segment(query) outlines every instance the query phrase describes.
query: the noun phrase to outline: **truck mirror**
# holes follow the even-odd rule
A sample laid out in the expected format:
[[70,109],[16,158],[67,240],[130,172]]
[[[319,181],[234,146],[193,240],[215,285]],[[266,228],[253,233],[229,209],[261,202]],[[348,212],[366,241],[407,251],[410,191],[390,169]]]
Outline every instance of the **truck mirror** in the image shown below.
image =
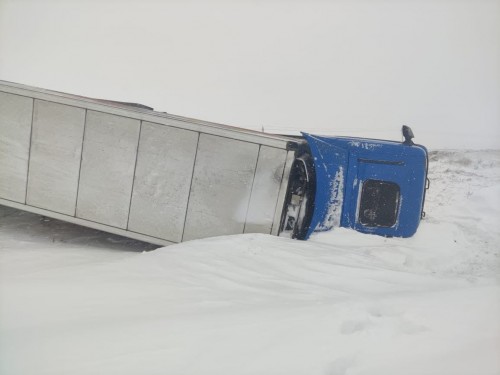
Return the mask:
[[414,136],[412,129],[408,126],[404,125],[402,127],[402,133],[405,140],[404,140],[403,144],[411,146],[415,143],[411,140],[415,137]]

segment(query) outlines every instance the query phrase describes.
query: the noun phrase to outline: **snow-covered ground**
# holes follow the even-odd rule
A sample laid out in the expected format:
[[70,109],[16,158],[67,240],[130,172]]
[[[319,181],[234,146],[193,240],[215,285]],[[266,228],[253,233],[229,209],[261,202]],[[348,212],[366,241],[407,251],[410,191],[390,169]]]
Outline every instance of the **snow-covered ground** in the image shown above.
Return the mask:
[[327,375],[380,374],[451,374],[484,375],[500,373],[500,151],[432,151],[430,159],[431,186],[426,203],[427,216],[414,238],[406,239],[376,237],[342,229],[316,235],[306,242],[262,235],[240,235],[200,240],[150,251],[154,246],[6,208],[0,206],[0,374],[24,374],[323,374]]

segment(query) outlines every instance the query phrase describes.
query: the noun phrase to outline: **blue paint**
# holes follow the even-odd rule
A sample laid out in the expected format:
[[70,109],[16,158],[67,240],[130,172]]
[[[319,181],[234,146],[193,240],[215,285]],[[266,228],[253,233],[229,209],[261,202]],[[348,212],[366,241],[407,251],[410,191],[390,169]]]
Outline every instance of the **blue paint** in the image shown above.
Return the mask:
[[[364,233],[371,233],[384,236],[409,237],[415,233],[420,221],[424,198],[427,167],[427,151],[424,146],[415,145],[411,146],[396,142],[389,141],[342,137],[324,137],[304,133],[313,157],[316,174],[316,192],[314,209],[307,238],[315,231],[328,230],[335,226],[348,227]],[[363,183],[368,180],[377,180],[391,182],[397,184],[400,189],[399,209],[396,223],[391,227],[369,226],[361,224],[358,219],[358,210],[360,195]],[[341,192],[334,190],[339,184],[343,186]],[[336,177],[341,177],[342,181],[336,181]]]

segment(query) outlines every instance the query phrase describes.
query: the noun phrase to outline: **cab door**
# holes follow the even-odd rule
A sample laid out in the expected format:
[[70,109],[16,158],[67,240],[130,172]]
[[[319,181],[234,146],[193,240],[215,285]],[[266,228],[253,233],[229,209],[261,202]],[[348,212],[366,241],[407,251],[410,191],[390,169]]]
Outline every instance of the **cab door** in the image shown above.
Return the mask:
[[350,196],[345,202],[342,226],[350,227],[358,231],[386,236],[408,237],[414,234],[419,224],[422,210],[427,164],[426,153],[417,146],[407,146],[400,144],[385,144],[372,148],[357,150],[350,153],[349,164],[349,171],[347,185],[353,187],[350,192]]

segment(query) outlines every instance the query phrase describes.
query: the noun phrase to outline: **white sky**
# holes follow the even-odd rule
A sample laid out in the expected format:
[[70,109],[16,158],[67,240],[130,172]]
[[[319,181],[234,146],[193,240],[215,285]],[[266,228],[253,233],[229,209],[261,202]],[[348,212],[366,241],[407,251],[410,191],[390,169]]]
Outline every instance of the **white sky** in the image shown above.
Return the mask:
[[418,142],[433,148],[500,148],[500,0],[412,1],[218,1],[92,1],[0,0],[0,79],[78,94],[115,100],[136,101],[170,113],[273,132],[300,130],[329,134],[367,136],[400,140],[400,126],[405,123],[412,126]]

